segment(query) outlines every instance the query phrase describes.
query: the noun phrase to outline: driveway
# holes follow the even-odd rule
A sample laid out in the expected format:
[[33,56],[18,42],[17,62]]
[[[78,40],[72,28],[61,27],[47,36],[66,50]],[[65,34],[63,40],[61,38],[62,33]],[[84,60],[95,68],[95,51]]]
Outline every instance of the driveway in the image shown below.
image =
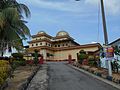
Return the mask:
[[48,90],[119,90],[107,84],[92,77],[87,75],[72,68],[68,66],[67,66],[65,62],[48,62],[48,71],[49,79],[48,86]]

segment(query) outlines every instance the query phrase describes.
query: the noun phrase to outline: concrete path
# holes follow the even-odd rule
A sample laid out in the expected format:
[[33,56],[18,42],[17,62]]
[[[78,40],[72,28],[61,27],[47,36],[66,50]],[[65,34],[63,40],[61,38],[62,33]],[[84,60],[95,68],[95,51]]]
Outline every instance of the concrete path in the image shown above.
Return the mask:
[[27,89],[28,90],[47,90],[48,83],[47,80],[48,76],[47,78],[47,65],[45,64],[43,65],[42,66],[35,76],[34,76],[29,85]]
[[56,62],[49,62],[48,65],[48,73],[49,77],[48,90],[119,90],[107,84],[92,77],[87,75],[72,68],[68,66],[65,63],[59,62],[60,63]]

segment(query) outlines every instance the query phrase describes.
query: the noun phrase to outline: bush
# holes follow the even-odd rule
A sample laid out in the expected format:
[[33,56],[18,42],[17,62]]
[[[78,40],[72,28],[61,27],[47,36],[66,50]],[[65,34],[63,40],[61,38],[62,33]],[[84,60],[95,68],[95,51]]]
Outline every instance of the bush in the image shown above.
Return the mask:
[[0,85],[2,85],[7,78],[11,69],[8,61],[2,60],[0,60]]
[[26,65],[26,61],[22,60],[18,61],[20,60],[14,60],[13,63],[14,64],[17,66],[25,66]]
[[88,58],[88,56],[84,50],[81,50],[78,54],[78,63],[82,64],[83,60]]
[[19,61],[19,65],[21,66],[25,66],[26,65],[26,61],[24,59],[23,61]]
[[0,60],[9,60],[11,58],[7,57],[0,57]]
[[12,55],[14,58],[20,60],[18,59],[23,59],[23,54],[21,53],[12,53]]
[[18,67],[21,66],[25,66],[26,64],[26,60],[24,59],[20,59],[22,60],[10,60],[10,64],[13,70],[14,70]]
[[96,61],[94,56],[93,55],[89,55],[91,56],[88,56],[88,61],[89,59],[88,64],[91,66],[95,66],[96,68],[97,64],[97,61]]

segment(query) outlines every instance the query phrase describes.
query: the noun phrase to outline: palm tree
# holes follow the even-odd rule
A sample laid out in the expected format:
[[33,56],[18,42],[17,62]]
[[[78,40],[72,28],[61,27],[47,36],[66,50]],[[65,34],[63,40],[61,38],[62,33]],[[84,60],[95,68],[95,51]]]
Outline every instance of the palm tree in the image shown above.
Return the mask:
[[9,48],[13,47],[17,49],[20,49],[23,45],[22,41],[23,39],[25,40],[29,35],[30,37],[30,32],[27,26],[25,25],[26,21],[24,21],[24,19],[23,15],[24,13],[27,18],[30,17],[30,12],[27,6],[23,4],[19,3],[15,0],[1,0],[0,3],[0,49],[2,57],[3,55],[3,54],[6,48],[7,48],[11,49]]

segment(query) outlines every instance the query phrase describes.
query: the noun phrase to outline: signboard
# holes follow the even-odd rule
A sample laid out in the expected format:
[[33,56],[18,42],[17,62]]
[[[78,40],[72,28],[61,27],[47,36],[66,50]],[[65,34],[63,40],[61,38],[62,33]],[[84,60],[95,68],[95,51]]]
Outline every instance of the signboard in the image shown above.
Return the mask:
[[103,46],[103,47],[100,51],[100,55],[102,58],[106,58],[106,60],[113,60],[114,58],[114,48],[110,46]]
[[106,56],[107,60],[112,60],[114,57],[114,48],[112,47],[107,47],[106,50]]
[[114,57],[114,48],[113,47],[109,47],[108,46],[107,51],[106,57],[109,58]]

